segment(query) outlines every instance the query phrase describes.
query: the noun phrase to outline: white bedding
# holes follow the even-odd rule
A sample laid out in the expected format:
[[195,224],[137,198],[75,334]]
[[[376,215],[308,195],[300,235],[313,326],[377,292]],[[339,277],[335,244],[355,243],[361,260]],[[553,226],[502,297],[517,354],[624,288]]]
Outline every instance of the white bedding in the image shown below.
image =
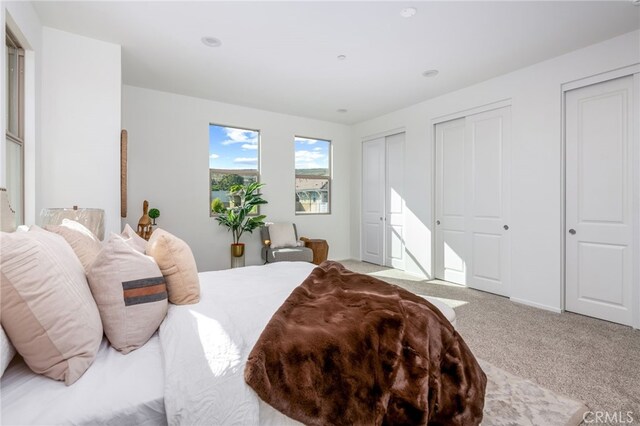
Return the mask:
[[170,306],[168,314],[160,329],[160,339],[165,359],[165,406],[169,424],[262,425],[297,424],[260,400],[251,388],[245,384],[243,376],[245,363],[249,353],[271,317],[295,287],[299,285],[313,269],[315,265],[303,262],[280,262],[262,266],[256,266],[200,274],[201,300],[197,305]]
[[0,380],[1,425],[55,425],[62,424],[85,425],[166,425],[163,398],[163,372],[161,351],[157,333],[142,347],[124,356],[114,349],[103,339],[96,359],[92,365],[78,381],[70,387],[63,383],[32,372],[22,360],[14,360]]

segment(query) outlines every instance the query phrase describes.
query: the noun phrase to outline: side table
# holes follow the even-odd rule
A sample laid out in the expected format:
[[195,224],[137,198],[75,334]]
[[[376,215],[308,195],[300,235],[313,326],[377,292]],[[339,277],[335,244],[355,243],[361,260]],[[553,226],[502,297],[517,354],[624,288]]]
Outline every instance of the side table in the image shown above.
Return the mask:
[[313,263],[318,265],[327,260],[329,248],[327,241],[323,239],[317,239],[301,238],[302,241],[304,241],[306,247],[310,248],[313,252]]

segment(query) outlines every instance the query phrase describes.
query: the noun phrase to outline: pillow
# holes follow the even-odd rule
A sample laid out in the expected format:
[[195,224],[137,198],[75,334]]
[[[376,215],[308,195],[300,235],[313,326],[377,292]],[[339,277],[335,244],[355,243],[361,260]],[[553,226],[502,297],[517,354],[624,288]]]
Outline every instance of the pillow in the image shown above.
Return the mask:
[[270,248],[297,247],[297,241],[293,225],[292,223],[273,223],[268,227],[271,243]]
[[69,219],[63,219],[62,225],[45,225],[44,229],[55,233],[62,236],[71,247],[80,261],[85,271],[86,271],[102,248],[100,241],[90,230],[80,223]]
[[199,302],[200,296],[200,289],[198,273],[196,263],[192,252],[189,246],[182,240],[173,235],[168,232],[158,228],[152,234],[147,244],[147,254],[153,257],[158,264],[167,282],[167,286],[170,302],[178,305],[185,304],[191,304]]
[[1,378],[8,365],[13,358],[16,352],[15,349],[11,343],[3,328],[0,325],[0,376]]
[[57,380],[63,380],[69,386],[81,377],[94,360],[100,345],[103,333],[99,313],[88,286],[82,265],[67,242],[60,236],[32,225],[29,232],[2,234],[0,246],[1,253],[0,270],[2,326],[16,349],[23,357],[26,363],[33,371]]
[[129,240],[128,243],[130,246],[134,248],[141,253],[145,253],[147,241],[143,238],[138,235],[129,224],[126,224],[123,230],[121,235],[125,240]]
[[130,246],[120,235],[112,234],[87,272],[88,281],[99,311],[106,336],[114,348],[126,354],[144,345],[158,328],[166,315],[168,307],[165,281],[153,258],[146,256]]

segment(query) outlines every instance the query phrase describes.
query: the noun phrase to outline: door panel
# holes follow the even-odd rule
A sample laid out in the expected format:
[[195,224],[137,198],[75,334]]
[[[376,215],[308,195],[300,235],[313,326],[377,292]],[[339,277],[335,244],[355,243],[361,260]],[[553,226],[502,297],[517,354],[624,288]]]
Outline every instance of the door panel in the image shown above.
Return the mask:
[[508,229],[509,194],[510,136],[510,106],[466,117],[466,151],[467,189],[466,198],[470,207],[466,211],[467,252],[469,253],[467,261],[467,286],[474,288],[509,297],[510,267],[510,239]]
[[466,250],[465,233],[465,118],[436,124],[436,169],[435,173],[436,191],[435,218],[436,216],[435,235],[436,244],[435,251],[435,277],[444,280],[464,285],[466,281],[466,271],[465,254]]
[[633,78],[629,76],[608,81],[566,92],[566,251],[566,310],[628,325],[632,323],[632,290],[633,254],[632,239],[633,209],[632,200],[633,182],[632,157],[631,153],[633,129]]
[[405,269],[404,216],[405,205],[404,184],[404,154],[405,134],[401,133],[386,137],[386,213],[385,217],[386,243],[386,254],[385,265],[400,269]]
[[509,297],[511,254],[509,230],[509,197],[510,191],[509,180],[511,121],[511,107],[505,107],[466,117],[467,177],[467,199],[470,205],[466,212],[466,228],[469,258],[467,262],[467,285],[473,288]]
[[363,198],[362,202],[363,222],[362,245],[362,257],[364,261],[382,265],[384,261],[384,217],[385,199],[384,195],[385,187],[385,142],[384,138],[363,142],[363,183],[362,190]]

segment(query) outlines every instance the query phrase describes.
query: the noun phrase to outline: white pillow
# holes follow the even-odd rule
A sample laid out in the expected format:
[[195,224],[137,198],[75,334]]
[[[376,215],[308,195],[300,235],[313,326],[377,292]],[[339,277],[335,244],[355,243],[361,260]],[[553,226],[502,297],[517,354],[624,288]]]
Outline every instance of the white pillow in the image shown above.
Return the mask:
[[268,229],[271,242],[271,248],[296,247],[297,243],[293,225],[292,223],[282,222],[284,223],[274,223],[269,225]]
[[126,224],[121,234],[122,237],[127,240],[127,244],[131,247],[144,254],[146,250],[147,240],[146,240],[138,235],[129,224]]
[[11,343],[3,328],[0,325],[0,378],[13,358],[16,352],[15,349]]

